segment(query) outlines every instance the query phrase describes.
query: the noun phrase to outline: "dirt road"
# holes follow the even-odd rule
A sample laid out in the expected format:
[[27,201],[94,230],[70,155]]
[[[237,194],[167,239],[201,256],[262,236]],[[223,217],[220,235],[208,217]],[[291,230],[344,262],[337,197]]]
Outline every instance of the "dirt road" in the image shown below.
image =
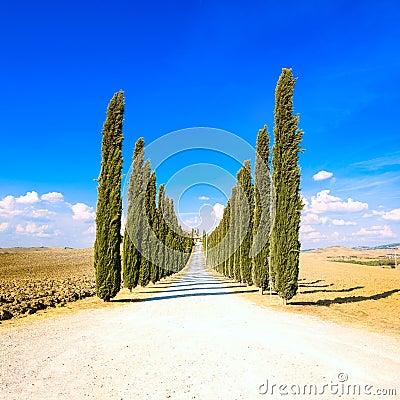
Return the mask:
[[[187,274],[164,291],[144,301],[124,304],[116,308],[83,311],[75,314],[35,321],[29,324],[0,329],[0,399],[47,399],[190,399],[336,399],[400,398],[400,339],[378,335],[295,314],[282,313],[258,307],[233,294],[219,281],[205,271],[200,247],[197,247]],[[398,394],[377,395],[379,390],[390,392],[394,388]],[[346,395],[348,389],[356,394]]]

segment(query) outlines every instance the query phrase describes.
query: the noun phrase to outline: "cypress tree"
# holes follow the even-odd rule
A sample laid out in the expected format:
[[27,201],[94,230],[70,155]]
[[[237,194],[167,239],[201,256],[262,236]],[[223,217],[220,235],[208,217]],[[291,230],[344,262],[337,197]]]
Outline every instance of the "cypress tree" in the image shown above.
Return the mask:
[[271,225],[271,214],[270,210],[271,200],[271,182],[269,162],[270,153],[269,146],[269,137],[266,124],[264,128],[259,130],[256,143],[255,183],[255,202],[253,228],[254,236],[251,252],[253,259],[253,281],[256,286],[260,288],[262,294],[267,287],[269,279],[269,240]]
[[174,251],[170,251],[171,264],[169,269],[170,273],[174,273],[179,271],[179,251],[180,253],[179,241],[180,237],[179,232],[179,226],[177,218],[175,213],[174,202],[171,197],[168,204],[169,210],[169,217],[168,217],[171,235],[171,241],[169,245],[169,248]]
[[165,242],[167,231],[167,229],[163,213],[163,208],[165,201],[165,189],[164,184],[160,184],[158,192],[158,201],[156,217],[157,217],[157,228],[155,233],[160,242],[158,252],[157,261],[159,268],[159,279],[166,277],[166,271],[164,267],[165,263],[165,247],[161,245],[166,243]]
[[[240,268],[241,260],[241,247],[243,239],[243,227],[244,221],[241,221],[242,212],[244,199],[244,195],[243,190],[238,183],[236,187],[235,195],[235,199],[234,206],[235,204],[234,214],[233,219],[234,217],[233,227],[234,225],[234,242],[235,252],[233,256],[233,276],[236,282],[242,282],[241,267]],[[236,175],[237,183],[240,179],[240,175],[243,173],[241,168]]]
[[202,235],[202,247],[205,254],[206,250],[206,244],[207,240],[206,236],[206,232],[207,231],[203,230]]
[[237,189],[236,186],[232,188],[230,200],[230,225],[231,227],[229,231],[229,255],[230,255],[228,263],[228,269],[230,278],[236,279],[235,268],[235,254],[237,250],[236,237],[237,222],[236,219],[237,210],[236,203],[236,193]]
[[96,211],[96,237],[94,245],[94,263],[96,278],[96,295],[107,302],[116,295],[120,289],[121,283],[121,254],[120,256],[122,203],[121,194],[122,150],[123,136],[122,132],[124,108],[124,94],[122,90],[115,93],[108,106],[106,120],[103,127],[101,172],[98,181],[98,195]]
[[221,222],[222,223],[223,223],[224,238],[225,240],[224,244],[222,248],[223,256],[222,254],[223,269],[223,273],[225,276],[229,276],[229,244],[230,236],[229,238],[230,220],[230,201],[228,200],[227,204],[224,209],[223,218]]
[[147,160],[143,169],[143,185],[142,189],[144,196],[144,204],[141,210],[141,223],[142,229],[141,236],[142,240],[140,245],[141,249],[141,259],[139,275],[139,283],[142,287],[147,286],[150,281],[151,267],[151,263],[150,259],[151,255],[151,223],[149,220],[149,215],[151,211],[152,194],[150,191],[150,185],[151,169],[149,160]]
[[[147,216],[148,218],[149,224],[153,231],[154,235],[156,235],[155,228],[156,230],[156,216],[157,212],[156,205],[156,176],[155,172],[152,172],[148,186],[147,199],[148,197],[148,207],[149,207]],[[152,255],[152,259],[150,277],[152,283],[158,282],[159,277],[159,270],[156,260],[158,246],[153,235],[152,234],[150,243]]]
[[284,303],[295,295],[298,289],[299,257],[300,248],[299,235],[300,220],[302,205],[300,194],[300,169],[298,163],[298,155],[301,150],[300,145],[303,133],[298,127],[299,115],[293,115],[293,91],[296,80],[292,75],[292,70],[283,68],[277,84],[275,95],[275,109],[274,114],[275,118],[273,156],[272,162],[273,170],[272,178],[273,186],[273,213],[274,219],[271,234],[271,260],[274,276],[274,286]]
[[135,144],[128,191],[128,203],[127,218],[124,232],[123,243],[123,252],[122,261],[124,286],[131,290],[138,285],[139,278],[139,273],[142,259],[140,251],[140,246],[142,238],[142,230],[141,215],[144,201],[143,186],[144,150],[144,138],[139,138]]
[[173,232],[171,226],[171,215],[172,217],[171,210],[170,205],[171,205],[169,197],[165,196],[164,200],[163,209],[163,213],[165,221],[165,232],[166,230],[165,237],[165,249],[164,262],[165,276],[169,276],[174,267],[174,261],[173,256],[169,249],[173,248]]
[[250,257],[250,252],[253,234],[253,229],[252,225],[254,205],[250,160],[246,160],[238,175],[238,185],[241,189],[241,194],[239,197],[239,214],[240,236],[243,239],[239,249],[240,249],[239,257],[241,282],[245,283],[248,285],[252,285],[252,261]]

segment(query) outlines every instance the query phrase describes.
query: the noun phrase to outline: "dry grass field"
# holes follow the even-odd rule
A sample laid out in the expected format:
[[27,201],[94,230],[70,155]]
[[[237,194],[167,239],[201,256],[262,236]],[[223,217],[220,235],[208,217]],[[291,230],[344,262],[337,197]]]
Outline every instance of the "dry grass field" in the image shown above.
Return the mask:
[[[400,335],[400,267],[394,268],[374,266],[370,266],[330,261],[342,257],[346,259],[352,256],[358,259],[374,259],[391,252],[387,250],[355,250],[342,247],[334,247],[325,249],[301,253],[300,260],[299,293],[283,307],[275,294],[271,300],[268,294],[261,295],[251,287],[246,288],[248,292],[241,295],[261,306],[272,307],[283,311],[300,313],[319,317],[339,323],[351,325],[386,334]],[[243,291],[243,287],[231,289],[234,290]],[[232,286],[237,286],[237,283],[226,283]]]

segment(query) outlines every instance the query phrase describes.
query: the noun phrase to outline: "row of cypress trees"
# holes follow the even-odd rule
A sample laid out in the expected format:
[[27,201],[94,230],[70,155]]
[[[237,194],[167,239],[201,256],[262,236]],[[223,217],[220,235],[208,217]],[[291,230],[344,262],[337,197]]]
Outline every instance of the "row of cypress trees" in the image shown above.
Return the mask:
[[124,105],[124,92],[115,93],[108,106],[106,120],[103,127],[101,172],[98,181],[98,196],[96,212],[96,237],[94,247],[94,264],[96,276],[96,295],[107,302],[120,291],[122,280],[125,287],[131,290],[138,285],[145,286],[180,270],[186,265],[193,247],[193,240],[190,235],[183,231],[175,214],[173,200],[165,195],[164,185],[160,185],[158,193],[158,201],[156,206],[157,187],[155,171],[151,171],[150,160],[144,160],[144,138],[139,138],[135,145],[127,194],[128,200],[127,215],[123,238],[121,233],[122,200],[121,196],[123,123]]
[[[300,216],[303,208],[300,193],[300,169],[298,163],[298,156],[301,151],[300,144],[303,133],[298,128],[298,115],[293,115],[293,92],[296,79],[293,78],[292,70],[284,68],[279,78],[275,92],[274,129],[274,141],[272,163],[272,178],[270,164],[270,141],[266,125],[258,133],[256,144],[256,156],[254,172],[254,183],[252,179],[250,161],[246,160],[237,174],[237,182],[225,207],[223,217],[218,226],[208,237],[208,259],[211,265],[221,273],[240,282],[259,287],[262,293],[270,284],[285,303],[297,293],[298,283],[300,243],[299,240]],[[207,244],[203,239],[203,247]]]
[[144,138],[139,138],[135,146],[128,190],[128,204],[127,217],[123,239],[122,268],[124,286],[131,290],[138,285],[144,286],[148,285],[150,281],[154,283],[160,279],[179,271],[186,265],[193,246],[193,241],[191,234],[184,232],[178,221],[174,208],[173,200],[166,195],[164,185],[160,185],[158,192],[158,201],[156,207],[156,174],[151,169],[149,160],[144,161]]

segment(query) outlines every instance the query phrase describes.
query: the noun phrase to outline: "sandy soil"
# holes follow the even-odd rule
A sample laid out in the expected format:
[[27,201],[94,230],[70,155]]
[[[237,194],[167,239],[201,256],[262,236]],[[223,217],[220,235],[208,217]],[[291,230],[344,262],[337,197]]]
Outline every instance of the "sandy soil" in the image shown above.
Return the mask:
[[341,247],[335,247],[300,254],[299,292],[284,308],[275,294],[271,300],[268,294],[261,296],[255,287],[247,287],[222,276],[214,271],[209,272],[218,279],[222,279],[234,291],[242,292],[239,295],[258,305],[276,310],[314,316],[342,324],[367,329],[374,332],[383,333],[400,337],[400,266],[396,269],[336,262],[330,261],[330,257],[346,256],[355,256],[359,259],[375,258],[389,252],[380,250],[354,250]]
[[[361,395],[341,395],[342,399],[380,398],[376,390],[397,390],[397,399],[400,393],[400,339],[338,325],[317,318],[265,309],[234,295],[227,286],[204,270],[201,250],[197,247],[187,274],[174,281],[171,286],[167,281],[165,291],[150,294],[150,298],[134,299],[128,292],[120,295],[118,305],[125,301],[125,305],[118,307],[91,309],[52,318],[39,319],[23,324],[0,326],[0,399],[173,399],[211,399],[308,398],[328,399],[337,398],[342,390],[360,386]],[[285,392],[308,390],[313,384],[319,395],[284,395]],[[383,398],[396,398],[391,394]],[[371,395],[365,392],[365,384]]]

